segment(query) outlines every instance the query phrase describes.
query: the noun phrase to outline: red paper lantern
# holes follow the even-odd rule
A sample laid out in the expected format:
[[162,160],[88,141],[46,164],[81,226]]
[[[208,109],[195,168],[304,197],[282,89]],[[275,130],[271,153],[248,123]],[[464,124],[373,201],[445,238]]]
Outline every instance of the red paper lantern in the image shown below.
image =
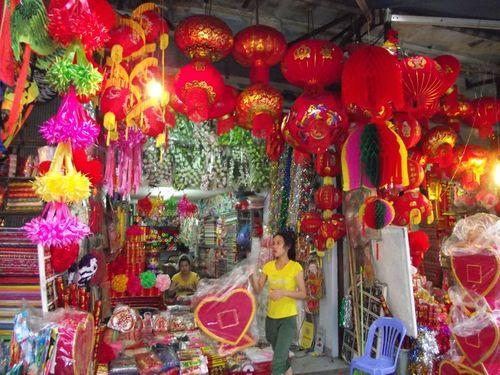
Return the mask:
[[327,152],[317,155],[315,163],[315,169],[317,174],[322,177],[334,177],[340,174],[341,170],[341,160],[339,154],[335,151],[325,151]]
[[271,161],[278,161],[284,150],[284,141],[281,132],[279,124],[274,124],[273,129],[269,135],[266,140],[266,153]]
[[110,31],[110,38],[106,44],[106,48],[110,49],[112,52],[114,47],[119,45],[122,49],[121,58],[127,58],[134,53],[139,51],[145,45],[145,41],[141,37],[131,26],[127,25],[122,25]]
[[315,234],[318,230],[322,224],[322,219],[320,213],[313,211],[305,212],[301,214],[298,224],[298,232],[306,234]]
[[343,238],[346,234],[346,228],[344,216],[340,214],[334,214],[328,220],[324,220],[318,231],[318,237],[321,237],[322,240],[327,242],[325,244],[327,248],[331,248],[334,244],[334,241],[337,241]]
[[418,162],[409,158],[408,161],[408,176],[409,182],[408,189],[415,189],[419,187],[422,183],[424,179],[425,175],[424,169],[422,167]]
[[456,125],[459,129],[460,123],[457,119],[468,116],[472,111],[470,103],[466,98],[458,94],[458,90],[456,86],[454,86],[448,90],[447,94],[441,97],[440,102],[439,110],[436,116],[433,117],[433,121],[436,122],[447,124],[451,126],[455,126]]
[[161,16],[157,11],[153,10],[149,10],[144,12],[140,16],[139,21],[144,31],[146,39],[146,43],[153,43],[157,42],[161,34],[168,34],[169,30],[168,24],[165,19],[161,17]]
[[341,105],[334,95],[326,91],[319,94],[312,95],[305,93],[299,96],[291,108],[287,120],[283,122],[282,132],[286,141],[299,151],[314,154],[320,154],[326,152],[328,148],[332,145],[341,132],[345,130],[346,116],[343,111]]
[[51,263],[53,268],[56,273],[60,273],[66,271],[78,259],[79,249],[80,248],[78,243],[73,243],[67,246],[54,246],[50,247],[51,258]]
[[473,127],[478,129],[481,137],[489,137],[493,132],[493,126],[500,121],[500,102],[498,99],[491,97],[481,97],[483,98],[476,99],[470,102],[471,108],[470,114],[464,118],[465,123]]
[[342,73],[342,102],[350,113],[360,112],[366,118],[370,121],[378,120],[382,121],[389,118],[393,109],[399,110],[404,106],[401,69],[397,58],[392,55],[384,48],[376,46],[364,46],[356,49],[345,63]]
[[259,83],[269,83],[269,68],[274,65],[280,62],[285,52],[287,44],[284,35],[277,30],[271,27],[264,25],[253,25],[238,32],[235,36],[234,41],[233,56],[238,63],[246,67],[250,67],[250,81],[252,84]]
[[195,61],[181,68],[176,76],[174,84],[175,93],[180,101],[182,101],[186,106],[188,116],[191,121],[196,122],[206,121],[209,117],[210,108],[222,97],[225,89],[223,78],[211,63],[202,61]]
[[423,138],[421,146],[422,151],[427,157],[430,162],[439,164],[443,168],[449,165],[453,162],[453,149],[458,139],[457,135],[449,126],[437,126],[428,132]]
[[183,19],[178,25],[175,31],[175,42],[178,47],[185,55],[194,60],[219,61],[230,53],[233,46],[233,38],[231,29],[221,20],[213,16],[205,15],[195,15]]
[[341,48],[331,42],[324,40],[310,39],[295,43],[286,51],[281,64],[281,70],[285,78],[293,85],[303,88],[307,91],[321,91],[324,87],[339,81],[341,75],[343,55]]
[[315,202],[316,208],[322,211],[332,211],[340,207],[342,203],[342,191],[332,185],[324,185],[317,189],[314,195]]
[[275,123],[281,118],[283,99],[281,93],[276,89],[268,85],[259,83],[250,86],[241,92],[237,100],[236,107],[236,120],[238,125],[246,129],[251,130],[254,136],[261,138],[266,138],[271,132]]
[[435,61],[441,66],[443,73],[443,83],[445,90],[450,89],[455,83],[460,73],[461,66],[459,60],[453,56],[449,55],[442,55],[435,58]]
[[396,131],[401,138],[405,145],[407,149],[409,149],[417,145],[420,140],[422,133],[421,128],[419,123],[412,115],[405,113],[396,113],[393,120],[396,128]]
[[432,206],[427,198],[417,191],[407,191],[394,200],[395,217],[393,221],[393,224],[401,226],[412,225],[417,225],[423,221],[424,219],[429,225],[433,220]]
[[209,118],[213,119],[217,119],[217,134],[221,135],[230,131],[234,126],[235,121],[234,114],[236,103],[238,96],[238,92],[233,86],[226,85],[222,96],[210,109],[209,114]]
[[130,102],[130,93],[129,89],[111,86],[104,90],[101,96],[100,103],[100,110],[102,114],[113,113],[115,117],[116,121],[120,121],[126,118],[128,105]]
[[406,110],[418,118],[422,117],[429,118],[437,112],[440,98],[445,92],[448,89],[444,83],[444,75],[441,66],[435,61],[429,57],[425,56],[416,56],[404,59],[401,63],[402,69],[404,96],[405,96]]

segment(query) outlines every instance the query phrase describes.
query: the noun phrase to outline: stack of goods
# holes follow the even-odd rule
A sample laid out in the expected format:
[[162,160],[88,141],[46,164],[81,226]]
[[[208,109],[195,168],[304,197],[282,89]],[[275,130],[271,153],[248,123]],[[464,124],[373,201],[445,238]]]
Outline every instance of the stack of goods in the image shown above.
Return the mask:
[[418,324],[430,328],[437,328],[443,322],[447,321],[447,308],[444,300],[439,300],[439,291],[435,289],[429,288],[426,277],[418,274],[413,275],[413,280],[416,315]]
[[39,211],[43,208],[43,204],[42,200],[38,197],[33,188],[33,184],[29,181],[23,182],[16,182],[12,181],[14,182],[9,182],[7,190],[6,199],[5,210],[15,212]]
[[178,352],[179,361],[180,365],[180,374],[184,375],[188,375],[209,374],[209,371],[206,358],[202,353],[201,349],[188,349],[186,350],[182,350]]
[[32,244],[21,229],[13,228],[0,228],[0,332],[0,336],[9,336],[13,327],[13,318],[22,306],[24,302],[34,307],[42,307],[40,287],[37,246]]
[[223,216],[223,232],[224,234],[222,244],[227,250],[227,268],[229,272],[234,268],[237,261],[237,248],[236,244],[237,228],[237,215],[236,211],[231,211],[233,212],[228,213]]
[[202,347],[202,353],[207,359],[208,368],[210,375],[225,375],[227,362],[225,358],[219,355],[214,347],[210,346]]
[[214,216],[209,216],[203,219],[203,229],[201,237],[201,242],[208,247],[212,247],[216,245],[216,237],[217,239],[216,230],[216,220]]

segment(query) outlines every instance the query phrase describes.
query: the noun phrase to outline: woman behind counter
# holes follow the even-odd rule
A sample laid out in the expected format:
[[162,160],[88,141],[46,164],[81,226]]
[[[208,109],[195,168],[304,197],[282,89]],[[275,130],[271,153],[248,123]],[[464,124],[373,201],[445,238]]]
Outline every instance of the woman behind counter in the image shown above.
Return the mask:
[[179,272],[175,274],[172,278],[172,282],[169,291],[171,295],[175,295],[176,297],[190,295],[195,293],[198,283],[200,279],[197,273],[191,271],[191,262],[188,256],[184,255],[179,258],[178,264]]

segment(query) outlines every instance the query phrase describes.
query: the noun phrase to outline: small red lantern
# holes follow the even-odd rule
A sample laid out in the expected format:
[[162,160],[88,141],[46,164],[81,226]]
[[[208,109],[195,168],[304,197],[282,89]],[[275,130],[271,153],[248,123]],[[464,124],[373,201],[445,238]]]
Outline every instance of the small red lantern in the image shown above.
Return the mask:
[[104,116],[103,125],[108,131],[108,132],[117,130],[117,122],[124,120],[128,112],[128,107],[130,103],[131,92],[128,88],[124,88],[113,86],[108,86],[103,92],[100,99],[100,111]]
[[402,85],[401,70],[397,58],[389,53],[385,48],[376,46],[363,46],[356,49],[345,63],[342,73],[342,101],[350,113],[361,112],[363,117],[369,120],[384,120],[389,118],[392,113],[393,109],[399,110],[404,106]]
[[271,86],[259,83],[250,86],[240,93],[236,105],[236,114],[237,124],[245,129],[252,130],[253,135],[260,138],[266,138],[271,132],[275,123],[281,118],[283,99],[281,93],[276,89]]
[[449,126],[437,126],[428,132],[423,139],[421,146],[422,151],[428,158],[430,162],[437,163],[443,168],[445,168],[453,162],[453,149],[458,139],[457,135]]
[[409,149],[417,145],[420,140],[422,134],[421,127],[419,123],[412,115],[405,113],[396,113],[393,120],[396,127],[396,131],[401,138],[405,145],[407,149]]
[[135,24],[131,20],[129,24],[124,24],[110,31],[110,38],[106,44],[106,48],[111,49],[111,57],[114,62],[119,63],[122,58],[127,58],[141,49],[145,45],[145,41],[141,35],[129,25]]
[[269,83],[269,68],[274,65],[280,62],[285,52],[287,44],[284,35],[277,30],[271,27],[263,25],[253,25],[242,30],[237,33],[234,40],[233,56],[238,63],[246,67],[250,67],[250,81],[252,84],[259,83]]
[[346,228],[344,216],[340,214],[334,214],[328,220],[324,220],[318,231],[318,237],[320,237],[326,242],[325,244],[326,248],[330,248],[334,245],[334,241],[337,241],[343,238],[346,234]]
[[450,89],[455,83],[460,73],[461,66],[459,60],[453,56],[449,55],[442,55],[435,58],[435,61],[441,66],[443,73],[443,83],[445,90]]
[[180,101],[186,105],[187,113],[190,120],[194,122],[201,122],[206,121],[209,117],[210,108],[222,97],[225,87],[223,79],[219,72],[215,69],[211,63],[202,61],[195,61],[181,68],[176,76],[174,84],[175,93]]
[[315,169],[317,174],[322,177],[334,177],[340,174],[341,170],[341,160],[339,154],[335,151],[325,151],[327,152],[317,155],[315,163]]
[[438,114],[433,118],[434,121],[451,125],[456,123],[460,126],[459,118],[468,116],[472,110],[471,106],[468,100],[462,96],[458,94],[458,90],[456,86],[453,86],[440,100],[440,105]]
[[429,118],[437,112],[439,104],[440,97],[446,92],[447,88],[444,83],[444,75],[441,66],[435,61],[429,57],[425,56],[416,56],[404,59],[401,63],[403,76],[403,86],[406,105],[406,110],[418,118]]
[[293,85],[303,88],[307,91],[321,91],[324,87],[339,81],[341,75],[343,55],[341,48],[331,42],[324,40],[310,39],[294,43],[286,52],[283,58],[281,66],[281,70],[285,78]]
[[298,232],[306,234],[315,234],[318,230],[322,224],[322,219],[320,213],[313,211],[305,212],[301,214],[298,224]]
[[175,42],[178,47],[185,55],[194,60],[203,60],[215,62],[220,60],[229,54],[233,46],[233,39],[232,32],[228,25],[218,18],[207,15],[195,15],[183,19],[178,25],[175,31]]
[[299,96],[291,108],[287,120],[283,122],[282,132],[286,141],[299,151],[314,154],[320,154],[326,152],[329,147],[333,144],[341,132],[345,130],[346,116],[343,111],[340,103],[333,94],[325,91],[319,94],[312,95],[305,93]]
[[334,210],[341,206],[342,202],[342,191],[332,185],[324,185],[317,189],[314,195],[315,202],[316,208],[322,211],[327,211],[324,213],[328,216]]
[[209,119],[217,119],[217,134],[221,135],[230,131],[234,126],[235,120],[234,113],[238,96],[238,92],[233,86],[226,85],[222,96],[220,100],[215,103],[211,108],[209,112]]
[[418,162],[409,158],[408,161],[408,176],[409,182],[408,189],[415,189],[419,187],[422,183],[424,179],[425,175],[424,169],[422,167]]
[[463,119],[468,125],[478,129],[480,137],[487,137],[491,135],[493,131],[493,126],[500,121],[500,100],[492,97],[483,97],[472,101],[471,102],[471,114],[467,116]]
[[266,140],[266,153],[271,161],[278,161],[280,157],[284,150],[284,141],[281,132],[279,124],[275,124],[272,131],[269,135]]
[[407,191],[394,200],[395,217],[393,221],[393,224],[401,226],[412,225],[419,225],[424,219],[429,225],[434,219],[432,210],[432,206],[426,197],[417,191]]

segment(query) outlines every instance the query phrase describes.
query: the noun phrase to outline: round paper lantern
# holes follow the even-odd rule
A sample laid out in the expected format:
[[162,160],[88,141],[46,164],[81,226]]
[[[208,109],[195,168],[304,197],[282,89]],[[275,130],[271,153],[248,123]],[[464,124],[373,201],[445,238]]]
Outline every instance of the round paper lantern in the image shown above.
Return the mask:
[[337,241],[343,238],[346,234],[346,230],[345,219],[343,215],[339,214],[334,214],[330,218],[323,221],[318,231],[318,235],[325,243],[326,248],[330,248],[334,245],[334,241]]
[[282,131],[285,139],[288,143],[299,151],[314,154],[320,154],[326,152],[328,148],[332,145],[341,132],[345,129],[346,117],[339,102],[333,94],[328,92],[324,92],[317,94],[302,93],[291,107],[287,120],[283,122]]
[[146,43],[156,43],[162,34],[168,34],[169,30],[168,24],[165,19],[161,17],[157,10],[147,10],[139,15],[138,20],[144,30],[146,41]]
[[458,139],[457,135],[449,126],[437,126],[429,131],[424,137],[422,141],[421,148],[422,152],[427,156],[430,162],[437,163],[443,168],[449,165],[453,162],[453,149]]
[[187,113],[190,120],[194,122],[202,122],[208,119],[210,109],[223,95],[225,88],[223,78],[211,63],[200,61],[195,61],[181,68],[176,76],[174,84],[175,93],[180,101],[186,105]]
[[407,113],[396,113],[394,116],[393,121],[396,128],[396,131],[403,141],[407,149],[409,149],[417,145],[420,140],[422,134],[420,125],[418,121],[411,115]]
[[339,81],[341,75],[343,55],[341,48],[331,42],[325,40],[309,39],[296,43],[287,49],[281,64],[281,70],[285,78],[293,85],[303,88],[307,91],[321,91],[324,87]]
[[[110,34],[110,38],[106,44],[106,46],[111,52],[112,59],[116,62],[120,62],[122,58],[127,58],[141,49],[145,45],[145,41],[140,34],[134,28],[127,24],[125,24],[111,30]],[[131,20],[132,25],[134,24]]]
[[478,129],[481,137],[489,137],[493,132],[493,126],[500,121],[500,100],[492,97],[481,97],[483,98],[476,99],[470,102],[471,108],[470,114],[464,118],[465,123],[473,127]]
[[280,62],[285,52],[287,45],[285,38],[282,33],[271,27],[264,25],[253,25],[240,31],[235,35],[234,40],[233,56],[238,63],[246,67],[250,67],[250,81],[252,84],[259,83],[269,83],[269,68],[274,65]]
[[446,90],[450,89],[455,83],[460,73],[460,68],[461,66],[459,60],[453,56],[449,55],[442,55],[435,58],[435,61],[441,66],[443,73],[443,78],[442,80],[445,91]]
[[331,185],[324,185],[319,188],[315,191],[314,197],[316,208],[322,211],[332,211],[340,207],[342,203],[342,191],[339,189]]
[[349,113],[361,112],[362,116],[372,121],[377,120],[384,120],[390,117],[393,109],[400,110],[404,104],[403,97],[401,69],[398,61],[396,57],[392,55],[384,48],[376,46],[362,46],[354,51],[345,63],[342,73],[342,101]]
[[456,86],[454,86],[448,90],[447,94],[441,97],[439,109],[438,114],[434,116],[433,121],[448,124],[452,123],[456,123],[460,124],[457,119],[468,116],[472,112],[472,108],[470,102],[464,97],[458,94],[458,90]]
[[408,159],[408,174],[409,182],[408,189],[415,189],[419,187],[422,183],[424,179],[425,175],[424,169],[422,167],[417,161],[410,159]]
[[379,230],[389,225],[393,221],[395,214],[394,208],[393,208],[391,203],[381,198],[375,197],[369,197],[365,202],[360,208],[359,214],[363,221],[366,226],[373,229]]
[[185,55],[194,60],[205,60],[215,62],[220,60],[229,54],[233,46],[233,37],[231,29],[221,19],[208,15],[195,15],[183,19],[178,25],[175,31],[175,42],[178,47]]
[[429,118],[437,112],[440,98],[445,92],[447,88],[444,83],[444,75],[440,65],[428,56],[413,56],[405,59],[401,62],[405,103],[405,109],[410,113],[417,117]]
[[240,93],[236,103],[236,120],[238,125],[246,129],[251,130],[254,136],[261,138],[266,138],[271,132],[275,123],[281,118],[283,99],[281,93],[276,89],[266,84],[257,83],[248,87]]
[[315,234],[318,230],[322,223],[322,218],[319,212],[311,211],[309,212],[303,212],[300,216],[297,229],[299,233],[310,234]]
[[432,207],[427,199],[419,191],[407,191],[395,199],[394,204],[395,216],[393,222],[393,224],[401,226],[412,225],[419,225],[424,219],[429,225],[433,220]]
[[274,124],[273,129],[269,135],[266,140],[266,153],[270,160],[271,161],[278,161],[284,150],[284,141],[279,124]]
[[340,174],[341,170],[341,162],[339,154],[335,151],[325,151],[327,152],[317,155],[315,162],[315,169],[317,174],[322,177],[334,177]]

